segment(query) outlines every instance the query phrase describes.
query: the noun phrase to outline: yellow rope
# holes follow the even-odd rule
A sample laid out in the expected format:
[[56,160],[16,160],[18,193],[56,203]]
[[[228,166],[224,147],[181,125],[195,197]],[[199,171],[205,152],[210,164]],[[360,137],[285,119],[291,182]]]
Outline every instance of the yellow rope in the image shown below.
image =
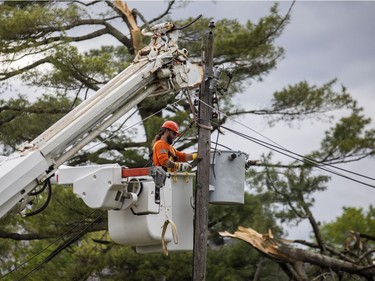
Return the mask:
[[173,174],[172,178],[175,184],[178,180],[176,170]]
[[189,174],[186,170],[184,178],[185,182],[185,183],[189,183]]
[[168,256],[168,250],[165,241],[165,234],[169,223],[171,225],[172,231],[173,240],[175,244],[178,244],[177,229],[176,225],[175,224],[172,220],[167,219],[164,223],[162,227],[162,234],[161,238],[162,242],[163,251],[166,256]]

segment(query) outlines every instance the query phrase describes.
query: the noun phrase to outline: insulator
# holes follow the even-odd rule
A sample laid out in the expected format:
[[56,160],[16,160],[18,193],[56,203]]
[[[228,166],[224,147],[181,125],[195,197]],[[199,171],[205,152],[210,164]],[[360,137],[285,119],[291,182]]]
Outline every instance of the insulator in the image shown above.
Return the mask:
[[193,104],[194,102],[194,106],[198,106],[199,104],[198,100],[196,99],[195,98]]
[[215,95],[213,98],[212,96],[212,102],[213,104],[217,104],[218,103],[218,99]]
[[217,112],[213,112],[212,114],[212,118],[218,118],[218,113]]

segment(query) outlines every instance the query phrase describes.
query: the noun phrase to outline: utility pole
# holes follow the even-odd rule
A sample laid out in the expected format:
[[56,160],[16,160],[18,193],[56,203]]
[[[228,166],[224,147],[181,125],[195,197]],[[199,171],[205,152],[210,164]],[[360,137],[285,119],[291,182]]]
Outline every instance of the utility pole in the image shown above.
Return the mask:
[[202,82],[199,96],[198,117],[198,154],[197,179],[195,197],[194,239],[193,260],[193,281],[204,281],[206,272],[207,241],[208,221],[208,208],[209,186],[210,162],[211,133],[212,103],[212,98],[210,89],[210,85],[213,75],[213,49],[214,37],[213,30],[215,26],[213,21],[209,25],[210,30],[207,35],[203,43],[202,52],[202,57],[205,70],[204,77],[204,81]]

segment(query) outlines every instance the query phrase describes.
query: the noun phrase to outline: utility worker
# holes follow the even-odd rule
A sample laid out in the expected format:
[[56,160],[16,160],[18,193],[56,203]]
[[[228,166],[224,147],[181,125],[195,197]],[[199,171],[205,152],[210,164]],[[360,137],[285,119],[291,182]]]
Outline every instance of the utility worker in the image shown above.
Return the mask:
[[187,153],[176,150],[172,145],[173,141],[179,134],[179,129],[177,123],[173,121],[166,121],[160,128],[159,133],[155,137],[152,143],[153,149],[153,162],[154,166],[162,166],[165,171],[169,172],[180,171],[185,171],[192,167],[187,161],[191,161],[196,159],[198,153]]

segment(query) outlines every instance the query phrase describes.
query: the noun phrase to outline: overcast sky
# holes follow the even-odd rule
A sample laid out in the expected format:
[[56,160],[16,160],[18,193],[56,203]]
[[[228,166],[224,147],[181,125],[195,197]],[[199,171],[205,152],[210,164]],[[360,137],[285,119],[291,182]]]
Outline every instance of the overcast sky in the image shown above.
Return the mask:
[[[290,23],[276,43],[285,49],[285,58],[279,63],[278,68],[266,77],[263,82],[253,84],[245,93],[238,96],[238,104],[249,109],[259,108],[268,104],[275,90],[280,90],[285,86],[305,80],[312,84],[321,85],[337,77],[337,89],[343,84],[365,110],[366,115],[375,120],[375,28],[375,2],[363,1],[333,1],[329,2],[313,1],[298,1],[294,4]],[[333,180],[329,185],[328,191],[316,196],[315,217],[321,221],[331,221],[341,214],[343,206],[367,207],[370,203],[375,205],[375,189],[332,175]],[[284,125],[280,125],[270,128],[262,121],[252,116],[238,121],[294,152],[301,154],[317,149],[324,134],[331,124],[308,121],[290,128]],[[171,15],[174,20],[202,14],[206,17],[212,17],[214,21],[224,18],[238,19],[242,22],[248,20],[255,21],[268,14],[272,1],[198,1],[188,4],[183,10],[174,10]],[[251,159],[263,153],[268,153],[267,149],[239,139],[228,133],[225,137],[220,137],[220,142],[236,150],[241,150],[250,154]],[[165,9],[166,3],[161,1],[139,2],[129,1],[129,7],[137,7],[149,20]],[[356,172],[374,176],[375,160],[368,160],[344,167]],[[306,238],[311,229],[307,223],[296,229],[290,229],[290,238]],[[255,137],[260,137],[252,131],[233,123],[236,129]],[[290,1],[281,1],[280,10],[285,14],[291,5]],[[232,147],[235,142],[239,147]]]

